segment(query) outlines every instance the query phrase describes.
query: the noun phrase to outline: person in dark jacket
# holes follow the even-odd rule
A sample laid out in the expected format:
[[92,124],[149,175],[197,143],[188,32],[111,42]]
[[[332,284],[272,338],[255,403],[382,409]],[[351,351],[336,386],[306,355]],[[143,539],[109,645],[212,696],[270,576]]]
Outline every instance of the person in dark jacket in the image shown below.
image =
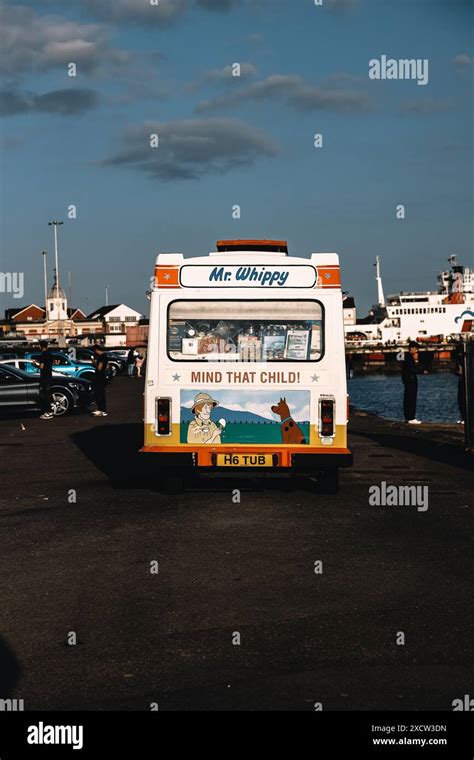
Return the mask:
[[130,349],[127,356],[127,368],[128,376],[133,376],[135,368],[135,361],[136,357],[134,348],[130,348]]
[[95,368],[95,374],[93,383],[94,387],[94,395],[97,409],[91,413],[95,416],[99,416],[103,417],[107,416],[106,407],[106,391],[107,373],[106,373],[108,362],[107,354],[104,351],[103,346],[96,344],[93,349],[94,353],[93,361]]
[[460,417],[457,424],[464,424],[466,417],[466,392],[464,372],[464,360],[462,348],[459,348],[456,354],[455,361],[455,373],[458,377],[457,400]]
[[50,352],[46,341],[41,341],[39,344],[42,352],[38,362],[40,370],[40,387],[41,419],[52,419],[54,415],[51,408],[51,403],[49,394],[49,390],[52,377],[53,356]]
[[409,342],[409,351],[405,353],[402,365],[402,370],[401,375],[404,386],[404,395],[403,404],[405,421],[409,424],[422,424],[416,417],[417,395],[418,390],[417,369],[418,347],[415,342]]

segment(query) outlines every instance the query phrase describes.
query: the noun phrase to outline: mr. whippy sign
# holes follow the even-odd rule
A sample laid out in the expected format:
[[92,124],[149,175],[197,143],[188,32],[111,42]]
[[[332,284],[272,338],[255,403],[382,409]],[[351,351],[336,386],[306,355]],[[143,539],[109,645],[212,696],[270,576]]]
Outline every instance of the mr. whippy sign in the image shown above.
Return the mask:
[[310,265],[289,265],[285,266],[269,265],[183,265],[180,270],[180,284],[184,287],[250,287],[279,289],[284,287],[289,288],[313,288],[317,280],[317,271],[315,267]]

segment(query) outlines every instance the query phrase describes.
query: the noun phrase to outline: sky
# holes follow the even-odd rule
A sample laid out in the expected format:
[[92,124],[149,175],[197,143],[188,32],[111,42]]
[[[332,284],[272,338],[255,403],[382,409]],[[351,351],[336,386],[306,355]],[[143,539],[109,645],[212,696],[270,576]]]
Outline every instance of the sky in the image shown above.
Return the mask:
[[[186,256],[206,255],[221,238],[271,238],[288,240],[290,255],[307,257],[313,252],[336,252],[340,255],[343,287],[354,296],[361,317],[376,299],[373,262],[380,255],[385,292],[436,288],[436,274],[454,252],[462,263],[473,265],[473,0],[158,0],[73,0],[0,0],[0,147],[0,272],[24,272],[25,291],[22,301],[0,292],[0,310],[33,302],[44,304],[42,250],[47,249],[50,283],[54,251],[51,219],[65,221],[59,230],[60,278],[65,287],[71,277],[72,304],[89,313],[104,303],[107,284],[110,304],[123,302],[147,314],[146,292],[158,251],[181,252]],[[428,80],[369,78],[370,60],[382,58],[428,60]],[[315,147],[314,134],[322,134],[322,147]],[[240,205],[240,219],[233,218],[233,206]],[[404,205],[404,218],[397,218],[397,206]],[[153,134],[158,135],[158,148],[149,144]]]

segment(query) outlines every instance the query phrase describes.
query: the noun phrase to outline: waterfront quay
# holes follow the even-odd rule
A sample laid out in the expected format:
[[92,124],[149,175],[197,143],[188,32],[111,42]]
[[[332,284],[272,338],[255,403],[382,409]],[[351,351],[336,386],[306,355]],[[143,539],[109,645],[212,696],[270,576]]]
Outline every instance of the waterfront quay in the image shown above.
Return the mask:
[[[348,365],[355,373],[372,372],[393,373],[400,372],[401,365],[400,354],[407,350],[407,344],[374,344],[360,343],[353,341],[346,341],[346,360]],[[436,371],[454,371],[456,353],[459,349],[459,343],[447,342],[437,343],[419,342],[419,348],[418,352],[420,367],[429,372]]]
[[[451,710],[452,701],[472,692],[474,613],[467,603],[472,594],[474,520],[472,458],[464,452],[461,426],[443,424],[423,425],[415,429],[352,410],[349,441],[354,454],[354,468],[342,471],[338,495],[320,496],[311,478],[240,478],[189,481],[183,493],[171,495],[163,491],[164,475],[152,456],[138,454],[142,439],[141,411],[143,384],[136,378],[117,377],[110,388],[108,419],[79,414],[46,422],[26,416],[0,420],[2,626],[0,632],[0,694],[24,700],[25,709],[148,709],[153,701],[161,709],[276,709],[313,710],[316,702],[326,710]],[[390,486],[427,488],[419,505],[375,503],[370,493],[385,494]],[[157,561],[159,573],[150,574],[150,563]],[[71,631],[76,635],[76,645],[69,645]]]

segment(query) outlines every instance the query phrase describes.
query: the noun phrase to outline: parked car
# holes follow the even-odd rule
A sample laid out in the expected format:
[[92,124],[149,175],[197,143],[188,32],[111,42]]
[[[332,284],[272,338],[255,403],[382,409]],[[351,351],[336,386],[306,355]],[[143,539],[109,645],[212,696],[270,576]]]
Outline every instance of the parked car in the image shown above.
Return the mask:
[[[71,346],[70,350],[75,352],[67,355],[74,360],[74,355],[75,353],[76,361],[91,364],[94,354],[93,350],[88,348]],[[126,363],[119,357],[114,356],[105,349],[107,355],[109,360],[107,365],[110,367],[111,375],[114,376],[121,371]]]
[[108,355],[112,354],[123,359],[124,360],[126,360],[129,352],[131,348],[122,349],[118,349],[110,348],[112,349],[107,349],[107,351]]
[[[0,365],[5,365],[17,368],[30,375],[39,375],[40,371],[38,364],[34,360],[22,358],[6,358],[0,359]],[[52,372],[53,376],[66,377],[60,371],[53,369]]]
[[[0,367],[0,413],[24,410],[37,410],[41,407],[40,398],[40,386],[39,377],[3,363]],[[50,385],[50,399],[53,412],[55,416],[62,416],[71,412],[76,408],[87,408],[93,401],[92,383],[88,380],[74,377],[54,376]]]
[[[92,380],[95,373],[94,367],[89,363],[82,362],[73,360],[65,354],[54,350],[51,353],[53,357],[53,369],[64,375],[77,377]],[[39,362],[41,352],[26,352],[23,358],[30,359]],[[110,369],[107,374],[108,379],[112,378],[114,373]]]
[[127,364],[127,358],[119,354],[115,351],[108,351],[106,348],[107,357],[108,355],[109,364],[113,366],[117,364],[117,372],[121,372],[126,368]]

